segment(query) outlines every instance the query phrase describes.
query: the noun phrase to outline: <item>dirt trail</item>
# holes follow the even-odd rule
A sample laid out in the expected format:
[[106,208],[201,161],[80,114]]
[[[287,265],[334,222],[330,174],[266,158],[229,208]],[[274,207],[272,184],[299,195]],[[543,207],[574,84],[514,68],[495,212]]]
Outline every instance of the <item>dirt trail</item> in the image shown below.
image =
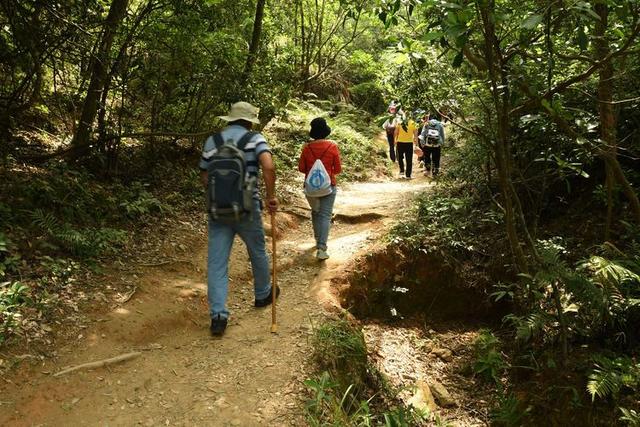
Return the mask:
[[[313,258],[310,220],[284,222],[295,215],[283,213],[283,228],[278,244],[279,283],[283,290],[278,306],[278,334],[270,334],[270,309],[254,309],[250,267],[244,244],[235,242],[230,267],[231,277],[229,299],[231,314],[229,326],[223,339],[213,339],[209,336],[205,281],[206,261],[206,242],[204,234],[196,237],[191,259],[186,262],[143,267],[130,275],[138,287],[130,300],[110,312],[94,316],[91,323],[75,341],[57,349],[55,358],[32,364],[26,363],[12,376],[0,383],[0,425],[18,426],[103,425],[210,425],[214,426],[303,425],[303,383],[310,371],[308,338],[313,324],[321,321],[336,303],[331,284],[338,281],[351,260],[364,253],[375,243],[375,237],[387,230],[413,195],[425,190],[429,184],[425,178],[356,184],[340,190],[335,207],[336,220],[332,228],[329,244],[330,259],[322,264]],[[133,351],[142,351],[141,357],[109,367],[75,372],[59,377],[51,376],[65,367],[107,358]],[[309,214],[305,209],[295,208],[297,218]]]

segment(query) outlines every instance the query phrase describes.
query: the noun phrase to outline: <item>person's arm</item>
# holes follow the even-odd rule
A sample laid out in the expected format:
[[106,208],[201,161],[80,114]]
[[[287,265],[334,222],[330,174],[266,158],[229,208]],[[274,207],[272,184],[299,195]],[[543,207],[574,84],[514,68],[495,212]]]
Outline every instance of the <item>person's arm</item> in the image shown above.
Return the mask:
[[416,147],[418,143],[418,130],[416,126],[414,126],[413,133],[413,143]]
[[298,164],[298,170],[306,175],[308,171],[307,171],[305,155],[305,148],[303,148],[301,153],[300,156]]
[[209,136],[205,141],[203,145],[203,149],[202,156],[199,163],[200,176],[201,183],[206,190],[208,184],[208,174],[207,170],[208,164],[208,159],[210,158],[210,154],[215,146],[214,141],[212,136]]
[[445,136],[444,127],[441,123],[439,129],[440,132],[440,136],[442,141],[442,145],[444,145],[445,141]]
[[263,176],[266,191],[267,207],[271,213],[276,213],[278,206],[278,201],[275,194],[276,174],[271,153],[266,151],[259,155],[259,161]]
[[340,173],[341,173],[341,162],[339,149],[337,145],[337,144],[334,145],[335,149],[334,162],[333,169],[334,167],[334,172],[336,175]]
[[397,141],[400,129],[400,125],[396,125],[395,131],[394,134],[394,145],[397,145]]

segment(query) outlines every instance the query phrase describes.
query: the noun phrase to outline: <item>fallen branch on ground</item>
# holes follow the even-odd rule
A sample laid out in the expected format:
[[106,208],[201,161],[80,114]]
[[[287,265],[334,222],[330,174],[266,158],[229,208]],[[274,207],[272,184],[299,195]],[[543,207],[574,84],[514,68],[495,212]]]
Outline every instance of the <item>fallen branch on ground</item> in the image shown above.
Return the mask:
[[57,377],[77,370],[86,369],[90,369],[102,367],[110,365],[135,358],[136,358],[142,354],[141,352],[133,352],[124,354],[115,357],[87,363],[71,367],[63,370],[53,375],[55,377]]
[[148,267],[156,267],[174,263],[189,263],[190,261],[191,260],[177,259],[169,259],[171,260],[167,260],[153,263],[140,263],[136,264],[139,266]]
[[133,290],[118,302],[121,304],[123,304],[129,301],[137,291],[137,286],[134,286]]

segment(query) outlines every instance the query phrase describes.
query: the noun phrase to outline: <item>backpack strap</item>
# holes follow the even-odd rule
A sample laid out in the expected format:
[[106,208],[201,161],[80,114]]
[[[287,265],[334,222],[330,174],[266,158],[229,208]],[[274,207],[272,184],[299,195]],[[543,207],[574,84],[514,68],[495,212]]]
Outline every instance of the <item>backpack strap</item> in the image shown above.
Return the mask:
[[[244,151],[245,146],[247,145],[254,136],[258,134],[257,132],[249,131],[244,134],[236,144],[237,148]],[[224,143],[224,141],[220,132],[219,132],[212,135],[213,140],[216,148],[220,148]]]
[[213,140],[216,148],[219,149],[224,143],[224,141],[220,132],[217,132],[212,135]]
[[248,131],[240,138],[240,140],[236,143],[237,148],[244,151],[245,146],[249,143],[254,136],[258,134],[258,132]]
[[318,157],[313,150],[310,143],[308,145],[309,149],[316,160],[322,159],[328,150],[332,147],[333,143],[330,142],[329,145],[324,151],[321,156]]

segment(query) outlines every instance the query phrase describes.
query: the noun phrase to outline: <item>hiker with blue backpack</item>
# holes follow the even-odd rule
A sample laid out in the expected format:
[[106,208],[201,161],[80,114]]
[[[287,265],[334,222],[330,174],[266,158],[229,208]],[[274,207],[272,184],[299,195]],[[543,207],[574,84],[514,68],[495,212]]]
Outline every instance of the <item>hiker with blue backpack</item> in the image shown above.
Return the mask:
[[432,114],[425,117],[425,123],[419,138],[423,154],[424,165],[425,169],[423,175],[428,176],[431,172],[433,177],[437,177],[439,173],[440,169],[441,150],[445,140],[444,125],[438,120],[439,116],[436,114]]
[[[208,220],[208,298],[211,321],[210,331],[213,336],[221,336],[227,327],[229,312],[226,306],[228,287],[228,266],[231,249],[236,233],[244,241],[250,258],[254,281],[255,307],[265,307],[272,303],[273,298],[268,257],[265,246],[265,238],[261,215],[262,205],[259,195],[258,184],[261,169],[265,185],[267,209],[274,214],[278,207],[278,201],[275,195],[276,174],[270,149],[263,135],[251,131],[253,124],[260,124],[257,108],[245,101],[233,104],[228,115],[218,117],[229,124],[223,130],[208,137],[205,142],[200,162],[201,178],[206,190]],[[276,298],[281,290],[276,287]]]
[[312,140],[304,145],[299,159],[298,170],[305,174],[304,192],[312,210],[311,214],[314,236],[316,243],[316,259],[325,260],[329,258],[327,251],[327,244],[333,209],[337,192],[336,183],[336,175],[341,172],[341,165],[339,149],[336,143],[326,138],[330,135],[331,129],[323,118],[319,117],[312,120],[309,134]]

